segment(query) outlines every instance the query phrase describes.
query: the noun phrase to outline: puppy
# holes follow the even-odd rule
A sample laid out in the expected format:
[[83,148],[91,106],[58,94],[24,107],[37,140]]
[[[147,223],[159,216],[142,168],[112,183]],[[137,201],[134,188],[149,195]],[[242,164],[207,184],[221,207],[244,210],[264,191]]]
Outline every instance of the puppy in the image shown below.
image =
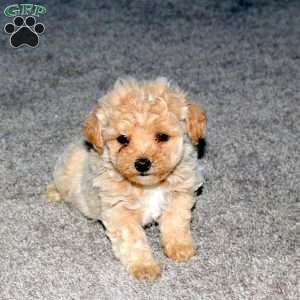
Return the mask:
[[160,267],[154,258],[148,245],[143,226],[153,221],[159,222],[161,242],[165,255],[176,261],[184,261],[196,254],[190,230],[191,212],[194,202],[194,192],[202,183],[202,178],[197,173],[197,155],[193,146],[204,136],[206,117],[204,111],[188,99],[185,93],[162,77],[153,81],[119,80],[112,89],[105,95],[88,115],[83,126],[83,140],[69,146],[57,163],[54,173],[54,182],[48,186],[48,199],[53,202],[63,199],[77,208],[88,218],[101,220],[111,241],[114,254],[135,278],[153,280],[160,276]]

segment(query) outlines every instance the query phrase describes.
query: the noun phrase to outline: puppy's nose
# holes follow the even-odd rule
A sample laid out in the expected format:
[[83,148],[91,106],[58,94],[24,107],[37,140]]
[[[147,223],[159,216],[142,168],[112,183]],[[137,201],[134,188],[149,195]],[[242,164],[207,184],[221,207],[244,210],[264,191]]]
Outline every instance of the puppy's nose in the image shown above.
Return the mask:
[[134,165],[137,171],[139,171],[141,173],[146,172],[151,168],[151,164],[150,160],[149,160],[146,158],[140,158],[135,161]]

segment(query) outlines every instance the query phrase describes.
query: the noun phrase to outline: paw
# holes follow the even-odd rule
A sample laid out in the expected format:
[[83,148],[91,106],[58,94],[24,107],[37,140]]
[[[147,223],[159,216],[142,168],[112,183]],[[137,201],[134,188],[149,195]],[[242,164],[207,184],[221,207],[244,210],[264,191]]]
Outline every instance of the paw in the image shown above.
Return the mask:
[[192,243],[188,243],[172,242],[174,243],[169,242],[171,243],[166,243],[164,246],[164,252],[166,256],[175,261],[181,262],[182,261],[186,261],[196,254],[196,252]]
[[59,193],[54,184],[49,184],[47,187],[47,196],[48,202],[57,202],[61,200],[61,197]]
[[143,263],[139,264],[136,264],[129,267],[129,272],[136,278],[140,280],[146,280],[153,281],[159,278],[161,274],[160,267],[158,264],[154,263],[148,264]]
[[16,48],[20,46],[25,45],[32,47],[38,46],[39,40],[39,34],[43,33],[45,29],[44,25],[41,23],[36,23],[36,19],[32,16],[28,16],[24,22],[24,18],[20,16],[14,17],[13,23],[7,23],[4,28],[4,30],[7,34],[11,34],[10,41],[12,47]]

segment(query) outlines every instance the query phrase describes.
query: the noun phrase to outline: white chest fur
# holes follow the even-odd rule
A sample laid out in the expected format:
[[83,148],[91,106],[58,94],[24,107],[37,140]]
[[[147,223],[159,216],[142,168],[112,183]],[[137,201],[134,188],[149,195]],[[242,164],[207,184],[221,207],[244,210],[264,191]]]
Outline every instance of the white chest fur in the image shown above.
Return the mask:
[[144,194],[142,199],[143,205],[143,223],[144,225],[152,221],[157,219],[161,214],[164,208],[166,207],[167,203],[167,193],[159,187],[155,187],[155,188],[148,189],[144,191]]

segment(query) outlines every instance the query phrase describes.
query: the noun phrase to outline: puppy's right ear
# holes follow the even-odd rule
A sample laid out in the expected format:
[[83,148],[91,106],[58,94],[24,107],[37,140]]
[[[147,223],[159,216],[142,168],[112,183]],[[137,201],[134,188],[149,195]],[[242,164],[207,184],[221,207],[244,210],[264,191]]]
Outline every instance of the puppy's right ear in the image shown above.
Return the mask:
[[83,127],[83,134],[85,138],[85,139],[88,143],[92,144],[96,151],[102,154],[104,145],[102,136],[101,131],[101,125],[100,121],[97,116],[97,113],[100,107],[96,107],[89,113],[84,122]]

